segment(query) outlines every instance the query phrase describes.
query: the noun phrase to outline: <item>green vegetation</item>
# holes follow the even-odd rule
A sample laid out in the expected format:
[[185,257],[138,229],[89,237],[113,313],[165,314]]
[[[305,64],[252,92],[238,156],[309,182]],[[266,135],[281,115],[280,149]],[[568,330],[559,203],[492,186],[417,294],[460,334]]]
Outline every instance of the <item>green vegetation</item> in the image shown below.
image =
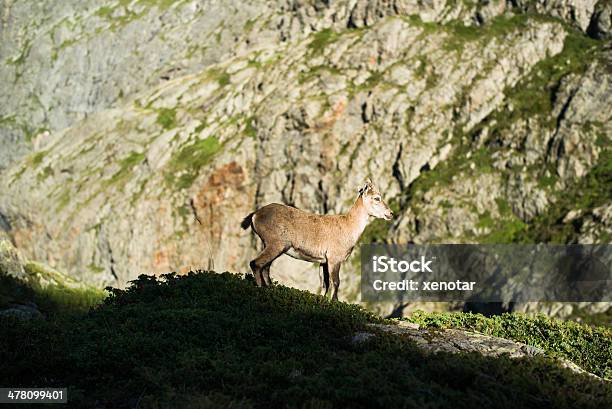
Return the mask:
[[231,77],[227,72],[223,71],[224,72],[221,72],[217,80],[220,86],[222,86],[222,87],[230,84],[230,81]]
[[513,243],[518,241],[528,225],[515,215],[507,201],[498,197],[496,200],[499,214],[499,218],[493,219],[489,212],[486,212],[479,217],[478,227],[488,228],[491,232],[478,238],[478,243],[488,243],[492,244],[505,243]]
[[43,168],[41,172],[37,174],[37,179],[39,182],[45,180],[54,174],[53,168],[51,166],[47,166]]
[[315,55],[321,54],[325,48],[337,40],[338,34],[331,29],[324,29],[317,32],[312,36],[312,41],[307,45],[312,54]]
[[582,323],[586,325],[603,327],[612,328],[612,309],[608,309],[603,312],[595,313],[586,309],[574,308],[571,315],[567,318],[570,320]]
[[216,137],[210,136],[204,139],[199,139],[190,144],[184,146],[177,154],[173,156],[169,163],[165,178],[167,183],[175,185],[176,188],[181,189],[189,188],[198,175],[201,168],[210,162],[214,155],[219,152],[222,146]]
[[[424,195],[431,189],[450,185],[454,179],[459,177],[468,178],[474,175],[481,175],[485,173],[491,173],[493,169],[491,158],[496,149],[484,147],[474,150],[471,143],[459,137],[454,138],[458,141],[452,151],[449,158],[439,164],[433,169],[429,169],[428,165],[422,170],[420,175],[409,187],[404,193],[407,201],[412,201],[418,203],[422,202]],[[413,210],[418,213],[419,208],[415,207]],[[467,153],[472,153],[468,160]]]
[[544,349],[547,353],[566,358],[588,371],[605,378],[612,379],[612,329],[603,327],[594,328],[574,322],[557,320],[541,315],[535,317],[514,313],[508,313],[488,318],[479,314],[463,313],[426,313],[419,311],[412,314],[407,320],[431,328],[459,328],[513,340]]
[[255,126],[254,127],[255,117],[250,117],[246,119],[246,121],[244,131],[245,136],[249,137],[253,139],[256,139],[257,135],[257,130]]
[[[171,7],[173,4],[177,3],[183,0],[137,0],[141,3],[151,6],[155,6],[159,8],[160,10],[164,11]],[[132,0],[121,0],[127,3],[128,3]]]
[[176,108],[162,108],[158,110],[158,115],[156,121],[159,124],[165,129],[168,130],[176,127]]
[[119,162],[120,168],[109,180],[105,181],[106,185],[116,184],[120,182],[125,182],[131,174],[134,167],[141,163],[145,160],[145,154],[136,152],[131,152],[128,156],[124,158]]
[[5,308],[13,304],[23,304],[27,302],[34,302],[43,314],[48,315],[61,314],[77,312],[85,312],[90,308],[101,303],[108,294],[103,290],[76,284],[73,280],[62,276],[45,268],[37,263],[29,263],[24,266],[26,276],[23,281],[0,273],[0,308]]
[[[452,156],[432,170],[426,169],[410,187],[406,194],[407,202],[420,203],[429,189],[451,185],[455,176],[467,177],[471,174],[480,174],[493,171],[491,157],[498,149],[504,149],[496,142],[506,140],[507,134],[513,125],[527,119],[534,121],[545,129],[554,129],[557,125],[557,116],[551,113],[560,83],[567,75],[584,73],[588,66],[600,57],[603,43],[589,38],[571,28],[566,27],[567,35],[562,52],[538,62],[526,76],[515,86],[505,90],[507,103],[491,115],[480,125],[466,135],[456,126]],[[491,214],[480,214],[478,227],[490,228],[491,232],[485,235],[471,238],[484,243],[539,242],[567,243],[576,241],[579,225],[575,223],[562,223],[563,219],[569,211],[577,208],[588,211],[610,200],[611,166],[608,137],[601,130],[601,123],[586,123],[585,134],[597,134],[596,143],[602,150],[597,164],[587,177],[562,192],[558,193],[547,211],[526,224],[512,212],[507,203],[504,209],[500,208],[501,217],[494,220]],[[456,41],[474,41],[482,35],[500,35],[527,23],[527,18],[553,21],[546,17],[524,16],[501,16],[483,28],[465,27],[459,23],[451,23],[447,28]],[[556,169],[550,165],[534,168],[533,172],[540,188],[551,191],[557,181]],[[472,141],[477,140],[484,127],[488,131],[484,147],[474,150]],[[506,169],[497,171],[506,179],[512,176],[514,169]],[[602,242],[609,240],[609,236],[600,237]],[[412,208],[417,214],[420,210],[418,205]],[[472,155],[469,160],[464,159],[469,151]],[[475,165],[475,169],[468,169],[471,163]]]
[[16,58],[6,60],[6,64],[12,65],[19,66],[24,64],[30,52],[32,46],[31,41],[30,39],[26,39],[24,43],[20,53],[19,56],[15,57]]
[[[609,203],[612,198],[612,192],[610,188],[612,184],[612,149],[606,148],[601,154],[597,163],[586,176],[581,179],[574,185],[560,192],[556,192],[555,202],[549,206],[546,212],[537,216],[523,233],[519,236],[519,240],[523,242],[573,243],[577,242],[580,221],[565,224],[563,220],[570,210],[577,210],[587,213],[597,207]],[[599,237],[602,243],[609,242],[610,237]]]
[[215,81],[222,87],[229,85],[231,81],[231,76],[225,70],[218,68],[212,68],[207,70],[206,74],[205,79],[211,81]]
[[207,120],[204,120],[195,128],[193,133],[197,135],[198,134],[205,129],[208,125],[206,121]]
[[248,33],[252,31],[257,20],[257,18],[251,18],[253,19],[248,19],[245,23],[243,31],[244,33]]
[[106,19],[111,19],[111,16],[115,9],[114,7],[107,6],[103,6],[96,10],[94,14],[99,17]]
[[335,408],[422,408],[425,401],[431,407],[479,407],[502,408],[528,407],[597,408],[610,406],[611,386],[585,375],[573,373],[546,357],[512,359],[505,356],[494,358],[475,353],[427,355],[401,336],[378,332],[367,342],[356,344],[350,341],[356,331],[375,331],[366,325],[381,320],[357,306],[333,301],[305,292],[284,287],[256,288],[252,282],[231,274],[191,273],[187,276],[166,275],[162,280],[143,275],[126,290],[114,290],[101,306],[81,315],[56,316],[46,320],[20,321],[0,317],[4,335],[0,339],[0,370],[6,383],[23,386],[67,386],[72,407],[92,407],[96,404],[115,408],[144,407]]
[[28,160],[28,164],[32,167],[35,168],[42,163],[42,162],[44,158],[47,153],[46,151],[40,151],[31,155]]
[[302,85],[314,78],[319,78],[323,72],[327,72],[334,75],[341,75],[341,71],[335,67],[331,65],[318,65],[313,67],[312,67],[307,71],[303,71],[299,72],[298,79],[299,84]]
[[484,41],[490,41],[496,37],[504,37],[511,33],[527,29],[530,21],[539,20],[553,21],[552,19],[542,16],[523,14],[518,14],[514,15],[501,15],[494,18],[489,22],[482,26],[475,25],[467,26],[461,21],[454,21],[443,26],[449,35],[445,47],[448,50],[457,50],[461,51],[467,42]]
[[[127,7],[134,0],[119,0],[118,4],[111,6],[103,6],[96,10],[95,15],[99,17],[113,22],[117,24],[115,27],[126,24],[138,17],[147,11],[139,14],[130,11]],[[180,0],[137,0],[137,2],[149,7],[156,7],[162,11],[166,10],[175,3],[176,3]],[[113,13],[120,7],[124,8],[124,12],[120,15],[113,17]]]
[[528,75],[515,86],[505,91],[506,96],[512,105],[512,110],[507,109],[494,116],[498,129],[506,129],[517,120],[527,118],[538,118],[542,124],[549,128],[553,128],[556,124],[556,118],[551,115],[556,92],[562,78],[572,73],[578,74],[583,73],[596,58],[603,44],[572,30],[568,29],[568,33],[565,41],[563,50],[555,56],[547,58],[537,63]]

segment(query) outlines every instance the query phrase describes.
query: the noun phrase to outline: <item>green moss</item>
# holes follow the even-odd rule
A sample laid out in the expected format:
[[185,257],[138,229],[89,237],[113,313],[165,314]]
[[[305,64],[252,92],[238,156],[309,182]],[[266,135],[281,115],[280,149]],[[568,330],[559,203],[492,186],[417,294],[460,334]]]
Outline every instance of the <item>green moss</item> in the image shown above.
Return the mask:
[[492,231],[488,234],[478,238],[479,243],[489,244],[501,244],[517,242],[528,226],[528,225],[518,218],[515,216],[509,219],[505,218],[498,220],[491,224]]
[[426,57],[422,56],[418,56],[420,57],[417,57],[418,65],[414,71],[415,77],[421,79],[426,77],[428,61],[427,61]]
[[216,81],[221,87],[225,87],[231,83],[231,76],[224,70],[220,68],[212,68],[207,70],[206,74],[204,78],[207,81]]
[[401,18],[412,26],[421,28],[423,31],[420,35],[420,37],[426,36],[437,32],[441,29],[439,24],[432,22],[424,22],[418,14],[415,14],[407,16]]
[[496,199],[499,215],[497,218],[493,218],[488,210],[480,215],[477,223],[477,227],[489,229],[489,233],[474,238],[480,243],[487,244],[503,244],[516,242],[521,236],[528,226],[526,223],[525,223],[513,213],[509,205],[505,199],[500,198]]
[[203,120],[194,130],[194,134],[198,135],[200,133],[208,126],[208,124],[206,120]]
[[8,59],[6,62],[10,65],[20,66],[24,64],[30,52],[31,48],[31,41],[28,39],[26,39],[19,55],[16,57],[12,59]]
[[[114,32],[118,29],[130,23],[136,19],[148,13],[150,8],[154,7],[163,12],[167,10],[175,4],[183,2],[185,0],[119,0],[117,4],[110,6],[101,6],[95,13],[95,15],[110,22],[109,29]],[[128,6],[134,2],[146,6],[143,10],[137,13],[131,10]],[[123,8],[123,13],[112,16],[119,7]],[[95,32],[100,32],[104,28],[98,28]]]
[[20,167],[19,171],[15,172],[12,177],[10,182],[9,185],[10,186],[16,181],[22,177],[25,172],[28,168],[28,167],[24,165]]
[[34,168],[38,167],[42,162],[47,153],[46,151],[39,151],[30,156],[28,160],[29,165]]
[[39,182],[45,180],[54,174],[53,168],[50,166],[46,166],[41,172],[37,174],[37,179]]
[[168,130],[173,128],[177,126],[176,119],[176,108],[162,108],[157,111],[158,113],[157,117],[156,122],[161,125],[164,129]]
[[484,42],[491,41],[494,37],[502,38],[511,33],[527,30],[529,26],[529,22],[538,21],[555,21],[542,16],[526,14],[521,14],[511,15],[503,14],[492,19],[482,26],[472,25],[468,26],[460,21],[453,21],[443,26],[448,35],[444,47],[447,51],[456,51],[461,52],[467,43]]
[[499,213],[503,216],[509,215],[513,214],[512,209],[509,203],[505,199],[501,198],[496,198],[495,201],[497,205]]
[[97,274],[105,271],[104,268],[99,266],[92,263],[88,267],[88,269]]
[[244,26],[244,32],[247,33],[251,32],[257,20],[258,19],[255,18],[247,20]]
[[155,6],[162,10],[166,10],[172,6],[173,4],[181,2],[183,0],[137,0],[141,3],[147,4],[153,6]]
[[231,76],[226,72],[224,71],[220,73],[217,80],[220,86],[222,86],[222,87],[230,84]]
[[298,83],[301,85],[309,81],[314,78],[319,78],[323,72],[330,73],[334,75],[342,75],[341,71],[334,67],[330,65],[320,65],[312,67],[307,71],[301,71],[298,76]]
[[131,175],[133,168],[143,162],[146,158],[144,154],[132,151],[128,156],[122,159],[119,163],[119,170],[108,180],[104,182],[106,186],[114,184],[119,184],[125,182],[127,178]]
[[57,200],[57,204],[56,211],[60,211],[66,207],[69,204],[72,197],[71,191],[68,189],[63,189]]
[[311,54],[316,55],[321,54],[325,48],[337,40],[338,34],[331,29],[324,29],[319,31],[312,35],[312,39],[308,45],[308,49],[310,50]]
[[255,139],[256,139],[257,135],[257,129],[254,125],[255,119],[256,118],[252,116],[246,120],[246,122],[244,130],[244,135],[250,138]]
[[11,128],[15,126],[17,122],[16,119],[15,115],[7,115],[9,116],[0,117],[0,126],[6,126],[11,127]]
[[111,19],[112,14],[116,8],[116,7],[107,6],[103,6],[96,10],[97,11],[93,14],[101,18],[107,19]]
[[262,68],[263,66],[263,64],[258,60],[254,58],[252,58],[248,60],[248,66],[251,67],[258,69]]
[[609,358],[612,354],[612,332],[611,328],[599,327],[595,328],[569,321],[563,321],[550,318],[543,315],[532,317],[522,314],[508,313],[488,318],[479,314],[463,313],[426,313],[418,311],[409,316],[407,320],[429,328],[461,328],[489,335],[510,339],[543,349],[548,353],[554,356],[559,356],[570,360],[588,371],[605,378],[612,379],[612,362]]
[[371,74],[366,80],[360,87],[362,89],[371,89],[382,82],[384,77],[384,73],[379,71],[375,71],[377,72],[372,72]]
[[221,145],[216,137],[210,136],[204,139],[199,139],[190,144],[183,146],[181,150],[173,156],[168,165],[165,177],[167,183],[179,189],[185,189],[190,187],[199,174],[201,168],[210,162],[214,155],[221,150]]

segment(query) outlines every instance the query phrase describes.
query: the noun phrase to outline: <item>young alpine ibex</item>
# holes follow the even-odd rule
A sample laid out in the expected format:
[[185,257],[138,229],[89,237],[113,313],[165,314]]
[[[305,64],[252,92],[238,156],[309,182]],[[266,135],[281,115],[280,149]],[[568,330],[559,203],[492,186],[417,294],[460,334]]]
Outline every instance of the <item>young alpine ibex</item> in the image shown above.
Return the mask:
[[365,228],[370,216],[391,220],[394,214],[383,200],[380,193],[369,179],[359,190],[359,195],[348,213],[339,215],[320,215],[307,212],[287,205],[275,203],[269,204],[248,215],[240,224],[243,229],[251,227],[263,242],[264,250],[249,263],[258,286],[271,286],[269,272],[272,262],[281,255],[285,253],[297,259],[321,263],[323,271],[320,290],[324,288],[326,296],[329,289],[329,271],[334,285],[331,299],[338,300],[339,272],[341,263],[347,259]]

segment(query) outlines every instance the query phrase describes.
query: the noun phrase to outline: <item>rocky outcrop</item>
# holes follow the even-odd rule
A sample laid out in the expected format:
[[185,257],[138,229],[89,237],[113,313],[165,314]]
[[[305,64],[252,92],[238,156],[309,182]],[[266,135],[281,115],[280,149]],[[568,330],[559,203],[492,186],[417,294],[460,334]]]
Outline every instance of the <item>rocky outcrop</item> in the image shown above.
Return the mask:
[[[402,336],[413,342],[421,349],[429,353],[477,353],[487,356],[507,356],[514,358],[541,356],[545,355],[545,351],[539,348],[506,339],[458,329],[434,329],[420,328],[419,325],[404,321],[398,321],[397,325],[381,324],[370,324],[372,329],[391,333]],[[556,358],[562,366],[574,372],[586,374],[596,378],[595,374],[591,374],[567,359]],[[368,332],[362,332],[355,335],[352,342],[357,344],[369,341],[376,334]]]
[[[554,19],[515,13],[536,11],[519,2],[367,2],[363,1],[254,3],[134,2],[81,2],[47,10],[45,4],[5,3],[0,54],[12,62],[0,69],[10,86],[0,97],[1,132],[22,141],[24,132],[32,135],[27,150],[19,144],[2,160],[13,163],[0,174],[0,223],[23,254],[94,285],[122,285],[144,272],[186,271],[198,267],[244,271],[256,250],[253,237],[239,229],[239,221],[255,207],[277,200],[316,212],[341,212],[349,207],[363,178],[371,176],[399,216],[392,224],[377,223],[366,231],[366,240],[426,242],[512,241],[556,205],[561,193],[585,180],[609,155],[611,91],[609,69],[610,50]],[[271,275],[281,282],[313,290],[319,278],[313,265],[280,258]],[[610,232],[601,194],[582,208],[570,209],[585,218],[579,236],[596,242]],[[350,300],[358,299],[358,276],[354,264],[345,262],[341,295]],[[555,16],[566,19],[581,16],[567,0]],[[25,24],[26,17],[44,12],[47,17]]]
[[23,304],[11,304],[6,308],[0,308],[0,317],[13,317],[22,320],[36,319],[40,319],[44,317],[38,308],[37,304],[30,302]]
[[27,262],[23,256],[14,246],[7,237],[4,237],[4,235],[0,234],[0,275],[3,275],[21,279],[25,278],[26,274],[24,266]]
[[589,35],[598,39],[608,39],[612,38],[612,2],[609,0],[600,0],[595,8],[588,30]]

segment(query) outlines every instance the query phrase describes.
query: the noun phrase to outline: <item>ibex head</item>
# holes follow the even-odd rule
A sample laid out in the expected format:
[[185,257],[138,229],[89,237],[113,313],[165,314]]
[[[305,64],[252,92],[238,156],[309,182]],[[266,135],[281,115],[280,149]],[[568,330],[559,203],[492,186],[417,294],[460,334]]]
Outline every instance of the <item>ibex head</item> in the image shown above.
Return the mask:
[[369,178],[368,178],[363,186],[359,190],[359,195],[362,197],[363,203],[369,215],[378,218],[382,218],[386,220],[391,220],[393,217],[393,213],[386,203],[384,201],[378,189],[373,184]]

